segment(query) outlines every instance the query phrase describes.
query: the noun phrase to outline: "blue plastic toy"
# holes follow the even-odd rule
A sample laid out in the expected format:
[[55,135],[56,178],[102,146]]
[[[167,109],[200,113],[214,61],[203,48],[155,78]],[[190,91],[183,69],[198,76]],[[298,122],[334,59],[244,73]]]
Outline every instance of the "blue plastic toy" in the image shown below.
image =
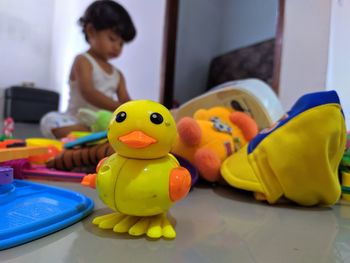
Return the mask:
[[93,209],[93,201],[89,198],[79,193],[45,185],[18,180],[13,180],[13,169],[8,167],[0,167],[0,250],[16,246],[50,234],[75,223],[90,214]]
[[100,132],[96,132],[79,138],[74,141],[70,142],[67,142],[64,146],[64,148],[69,149],[74,147],[84,145],[93,142],[95,142],[102,139],[106,139],[107,137],[107,131],[102,131]]

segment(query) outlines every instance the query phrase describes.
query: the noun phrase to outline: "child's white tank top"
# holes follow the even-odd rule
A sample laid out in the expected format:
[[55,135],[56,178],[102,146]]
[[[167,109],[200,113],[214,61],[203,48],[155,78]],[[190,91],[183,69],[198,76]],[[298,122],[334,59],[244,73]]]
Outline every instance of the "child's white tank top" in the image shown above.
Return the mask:
[[[119,71],[115,68],[113,68],[113,72],[110,74],[104,71],[94,58],[88,53],[81,54],[86,57],[92,65],[92,76],[94,87],[105,95],[117,101],[117,87],[119,87],[120,75]],[[86,108],[97,111],[99,109],[88,102],[83,98],[81,94],[77,85],[77,81],[75,79],[74,81],[70,80],[69,82],[70,88],[70,95],[68,107],[68,113],[69,113],[75,116],[80,108]]]

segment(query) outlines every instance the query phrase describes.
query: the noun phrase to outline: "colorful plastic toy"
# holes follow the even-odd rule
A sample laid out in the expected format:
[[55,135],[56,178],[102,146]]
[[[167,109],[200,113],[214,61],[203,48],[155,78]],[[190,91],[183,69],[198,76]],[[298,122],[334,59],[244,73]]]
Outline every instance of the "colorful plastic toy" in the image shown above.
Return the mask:
[[47,147],[52,146],[56,148],[60,151],[63,149],[63,144],[61,141],[53,139],[41,138],[27,138],[25,139],[27,146],[40,146]]
[[93,201],[89,198],[77,192],[62,189],[19,180],[13,180],[13,173],[12,168],[0,167],[0,250],[16,246],[50,234],[71,225],[85,217],[93,211]]
[[3,132],[6,137],[11,138],[13,136],[14,128],[14,121],[11,117],[7,117],[4,121],[4,123]]
[[195,185],[196,183],[199,179],[199,173],[196,167],[191,164],[188,160],[182,157],[175,154],[173,154],[178,161],[180,165],[181,166],[185,168],[190,172],[191,178],[191,186]]
[[60,139],[60,141],[64,144],[77,140],[77,139],[91,134],[91,132],[87,131],[72,131],[65,137]]
[[[168,153],[177,135],[175,121],[167,109],[160,104],[152,101],[140,100],[124,103],[113,114],[113,118],[109,125],[108,138],[111,145],[117,153],[101,161],[97,169],[97,189],[100,199],[108,206],[115,211],[114,213],[94,218],[93,223],[104,229],[111,229],[119,233],[128,233],[134,236],[146,235],[152,238],[159,238],[163,236],[170,239],[176,237],[176,232],[167,217],[167,212],[173,204],[186,196],[191,186],[191,176],[185,168],[181,167],[175,157]],[[90,176],[90,183],[94,185],[94,178]]]
[[13,168],[14,172],[14,179],[33,179],[56,180],[69,181],[76,182],[80,182],[86,174],[84,173],[69,172],[56,170],[54,169],[49,169],[42,165],[35,165],[30,163],[29,159],[18,159],[14,160],[8,161],[0,163],[0,167],[9,167]]
[[344,153],[339,167],[339,171],[341,175],[342,189],[342,198],[345,200],[350,201],[350,132],[348,132],[347,135],[346,149]]
[[10,116],[3,121],[3,127],[2,132],[4,133],[0,135],[0,141],[3,141],[7,139],[11,139],[13,138],[14,126],[14,121]]
[[198,96],[181,105],[179,108],[172,111],[175,119],[177,121],[184,117],[192,116],[198,109],[206,109],[217,106],[229,107],[236,110],[246,112],[258,123],[259,130],[269,127],[281,118],[285,114],[280,101],[269,85],[258,79],[251,79],[237,80],[224,83],[217,86],[200,96]]
[[0,149],[5,148],[20,147],[24,147],[26,146],[26,142],[24,140],[20,139],[6,139],[2,141],[0,141]]
[[65,145],[64,143],[64,148],[69,149],[74,148],[72,147],[82,146],[87,144],[98,143],[102,143],[107,137],[107,132],[105,131],[101,131],[99,132],[91,133],[91,134],[79,138],[74,141],[68,142]]
[[[40,164],[44,164],[48,160],[59,154],[62,149],[62,144],[60,141],[41,138],[29,138],[24,140],[20,139],[6,139],[0,142],[0,147],[6,156],[6,160],[1,159],[1,152],[0,155],[0,162],[3,161],[21,158],[28,158],[30,162]],[[36,149],[40,148],[45,149],[42,153],[38,153]],[[32,153],[30,149],[35,149]],[[20,151],[21,155],[17,156]],[[18,148],[16,149],[9,149],[11,148]]]
[[46,147],[17,147],[15,148],[6,148],[0,149],[0,162],[4,162],[6,161],[24,158],[27,158],[31,156],[46,154],[48,152],[48,148]]
[[57,140],[44,138],[28,138],[25,140],[27,146],[40,146],[47,147],[48,150],[47,153],[39,155],[31,156],[28,158],[30,162],[38,164],[45,164],[48,160],[53,158],[59,154],[62,150],[63,146],[62,142]]
[[106,143],[96,145],[76,148],[63,150],[62,153],[47,162],[46,165],[49,168],[53,168],[58,170],[67,171],[75,170],[75,171],[79,170],[83,170],[86,172],[94,172],[96,167],[100,160],[113,154],[114,152],[113,148],[109,144],[108,142],[104,142]]

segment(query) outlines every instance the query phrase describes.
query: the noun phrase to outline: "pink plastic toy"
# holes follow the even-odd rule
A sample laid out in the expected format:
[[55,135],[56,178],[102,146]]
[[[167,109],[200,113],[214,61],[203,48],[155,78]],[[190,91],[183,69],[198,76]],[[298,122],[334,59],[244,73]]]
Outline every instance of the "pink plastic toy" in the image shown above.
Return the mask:
[[4,122],[3,133],[8,137],[12,137],[14,130],[14,120],[10,117],[9,117],[4,120]]
[[33,165],[26,159],[19,159],[10,161],[0,163],[0,166],[5,167],[12,167],[14,171],[14,178],[19,179],[43,179],[56,180],[69,181],[80,182],[86,174],[84,173],[80,173],[68,172],[51,169],[46,168],[45,166],[39,165]]

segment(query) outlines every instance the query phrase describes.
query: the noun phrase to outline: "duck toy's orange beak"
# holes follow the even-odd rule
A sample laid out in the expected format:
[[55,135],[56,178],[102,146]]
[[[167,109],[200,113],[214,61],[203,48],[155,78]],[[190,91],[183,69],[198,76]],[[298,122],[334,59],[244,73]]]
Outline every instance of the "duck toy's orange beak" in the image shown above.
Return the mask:
[[135,131],[133,131],[125,135],[119,137],[118,140],[127,145],[128,147],[133,148],[144,148],[148,146],[157,142],[157,140],[152,137],[147,135],[141,131],[137,130]]

